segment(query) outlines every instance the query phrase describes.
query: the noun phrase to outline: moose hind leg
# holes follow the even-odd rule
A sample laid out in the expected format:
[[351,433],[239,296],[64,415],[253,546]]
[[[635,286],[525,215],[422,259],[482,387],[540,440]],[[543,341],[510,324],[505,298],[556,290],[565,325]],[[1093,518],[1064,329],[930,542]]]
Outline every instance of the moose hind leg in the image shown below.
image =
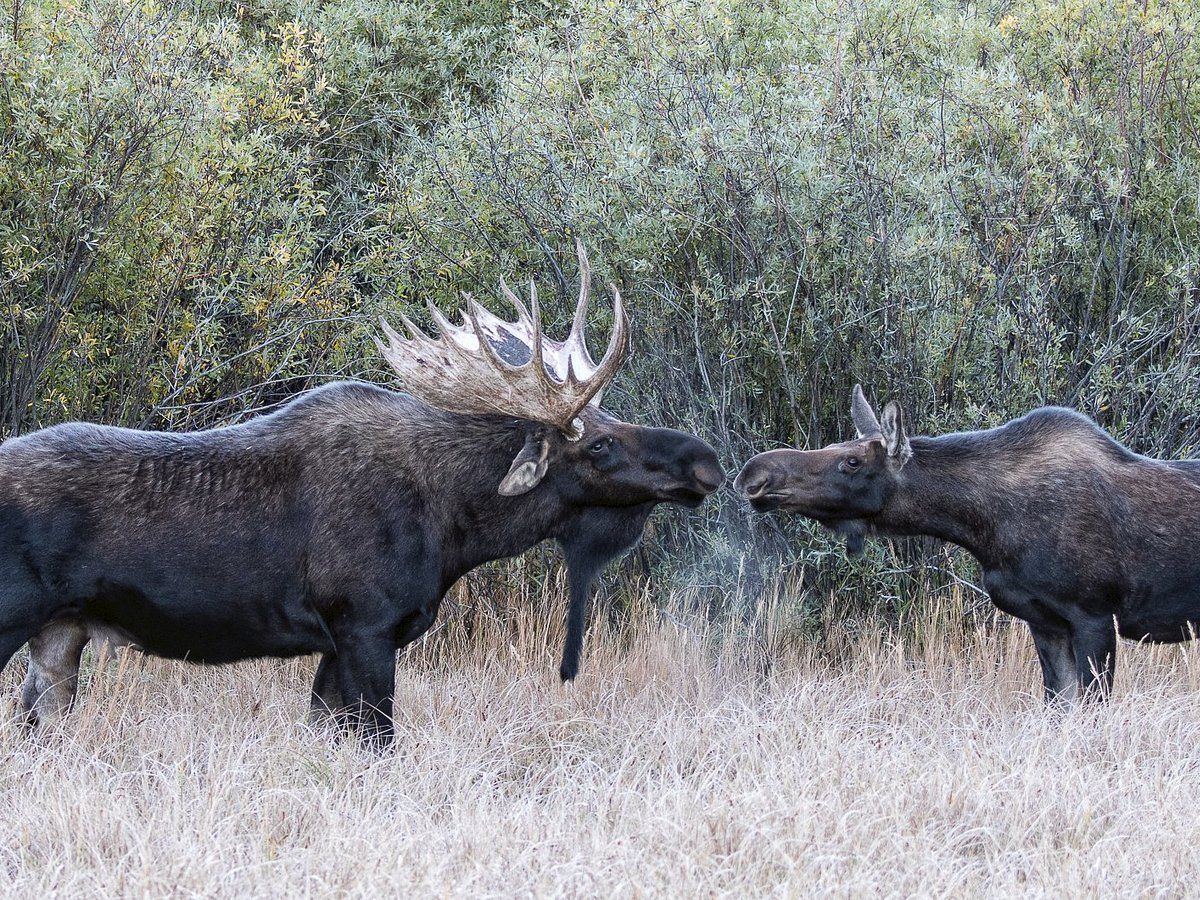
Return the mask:
[[309,722],[315,725],[324,724],[332,720],[336,721],[345,706],[338,679],[338,662],[336,653],[329,652],[322,655],[315,674],[312,689],[310,705]]
[[21,702],[28,723],[31,727],[54,724],[61,720],[73,704],[76,694],[81,654],[90,637],[86,624],[78,619],[61,619],[49,623],[29,640],[30,654],[29,668],[21,690]]

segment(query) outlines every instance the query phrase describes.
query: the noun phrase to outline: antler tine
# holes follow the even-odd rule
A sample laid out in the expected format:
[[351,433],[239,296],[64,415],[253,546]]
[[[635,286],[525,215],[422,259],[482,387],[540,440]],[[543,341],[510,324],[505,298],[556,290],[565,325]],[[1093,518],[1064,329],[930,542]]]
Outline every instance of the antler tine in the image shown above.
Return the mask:
[[389,359],[389,348],[375,335],[371,335],[371,338],[379,349],[385,359]]
[[510,373],[516,372],[519,368],[504,361],[496,351],[479,321],[481,317],[491,317],[490,313],[484,309],[470,296],[464,295],[467,301],[468,309],[466,317],[485,355],[494,368],[509,380]]
[[[518,322],[530,322],[530,313],[524,303],[519,297],[507,284],[502,275],[500,282],[501,291],[509,302],[518,310]],[[532,324],[530,328],[532,332]]]
[[384,332],[393,348],[403,347],[405,343],[417,342],[415,343],[429,342],[429,339],[403,312],[397,314],[403,326],[412,337],[406,338],[396,332],[384,317],[380,317],[381,326]]
[[[385,336],[388,338],[389,344],[395,346],[403,340],[399,334],[395,331],[387,320],[382,316],[379,317],[380,324]],[[379,340],[377,336],[372,336],[376,343],[381,349],[385,349],[383,343]]]
[[[500,318],[484,307],[477,304],[474,311],[485,331],[498,337],[506,335],[519,341],[527,346],[531,352],[531,356],[541,362],[542,347],[539,315],[537,305],[536,290],[531,291],[533,306],[532,314],[521,299],[507,284],[501,277],[500,290],[517,311],[518,317],[516,322],[508,322]],[[464,312],[464,323],[470,324]]]
[[[528,308],[502,277],[500,281],[501,291],[518,312],[518,326],[523,326],[527,334],[518,336],[523,340],[527,340],[531,355],[530,361],[526,365],[549,395],[553,395],[555,385],[546,372],[544,364],[544,347],[540,316],[540,309],[535,281],[530,280],[530,304]],[[493,320],[498,328],[512,334],[513,330],[511,326],[498,319],[478,304],[474,304],[472,311],[476,320],[481,316],[486,320]]]
[[406,354],[419,357],[419,352],[405,349],[422,347],[434,343],[416,327],[407,316],[401,313],[400,318],[406,329],[413,335],[412,339],[406,339],[394,330],[390,324],[381,315],[380,322],[383,331],[388,340],[387,346],[376,336],[372,336],[381,353],[395,368],[398,364],[403,365],[402,361]]
[[576,246],[579,263],[580,277],[580,293],[570,333],[565,344],[570,350],[572,356],[575,346],[582,351],[583,360],[591,368],[595,369],[595,364],[588,351],[584,333],[587,311],[590,298],[591,276],[590,264],[582,242],[577,240]]
[[587,395],[588,402],[602,391],[615,376],[628,351],[628,317],[619,291],[615,285],[610,285],[614,307],[614,327],[604,355],[587,382],[588,386]]
[[468,352],[475,349],[464,344],[462,338],[470,333],[466,329],[456,326],[447,319],[431,300],[427,300],[427,306],[436,328],[444,340],[440,343],[448,345],[450,349],[459,353]]
[[[518,310],[518,320],[514,322],[509,322],[493,313],[488,309],[480,304],[476,304],[475,311],[486,334],[496,337],[506,334],[516,336],[522,335],[523,324]],[[463,324],[460,329],[469,334],[473,331],[467,309],[460,310]],[[463,298],[468,304],[473,301],[473,297],[464,291]],[[519,338],[524,342],[528,340],[526,336]]]
[[540,313],[540,305],[535,284],[531,277],[530,284],[530,310],[532,329],[531,353],[535,371],[540,379],[548,381],[545,369],[543,355],[544,351],[543,336]]
[[377,336],[373,337],[383,356],[396,371],[406,385],[413,385],[423,381],[426,368],[448,362],[449,357],[438,353],[446,344],[432,339],[423,332],[403,313],[398,313],[405,327],[412,335],[411,339],[403,337],[381,316],[380,323],[389,344],[384,344]]

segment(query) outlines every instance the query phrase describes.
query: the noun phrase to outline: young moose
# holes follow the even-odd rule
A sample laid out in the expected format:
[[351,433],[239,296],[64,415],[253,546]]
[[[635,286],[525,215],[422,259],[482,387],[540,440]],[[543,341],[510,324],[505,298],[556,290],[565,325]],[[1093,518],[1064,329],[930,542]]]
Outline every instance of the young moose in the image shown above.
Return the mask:
[[879,421],[857,385],[851,405],[857,439],[811,451],[775,450],[752,457],[735,482],[757,511],[780,509],[798,512],[846,535],[848,550],[861,550],[865,534],[933,536],[963,546],[980,562],[985,590],[1000,609],[1025,621],[1030,627],[1041,664],[1047,700],[1108,696],[1114,672],[1117,634],[1136,641],[1175,642],[1190,639],[1200,616],[1200,557],[1193,546],[1200,529],[1200,461],[1158,461],[1129,451],[1076,411],[1048,406],[995,429],[933,437],[906,437],[899,405],[889,402]]
[[186,434],[152,433],[76,423],[53,427],[0,444],[0,669],[26,640],[32,657],[22,701],[32,721],[58,718],[73,699],[81,651],[91,635],[132,643],[153,654],[215,664],[252,657],[321,653],[312,693],[314,713],[332,713],[379,743],[390,739],[396,651],[429,629],[445,592],[460,576],[481,563],[518,554],[547,538],[561,544],[569,571],[568,628],[560,676],[569,680],[577,673],[589,586],[600,568],[635,542],[659,502],[696,506],[725,479],[712,447],[690,434],[623,423],[598,408],[600,392],[613,378],[627,349],[627,318],[614,287],[615,327],[600,364],[591,359],[583,338],[590,278],[586,257],[580,247],[581,291],[572,329],[563,344],[542,337],[536,292],[529,310],[501,283],[520,316],[509,324],[469,300],[462,327],[452,325],[430,306],[440,335],[431,339],[405,318],[410,340],[384,326],[390,343],[381,347],[409,395],[361,383],[334,383],[304,395],[269,415],[229,428]]

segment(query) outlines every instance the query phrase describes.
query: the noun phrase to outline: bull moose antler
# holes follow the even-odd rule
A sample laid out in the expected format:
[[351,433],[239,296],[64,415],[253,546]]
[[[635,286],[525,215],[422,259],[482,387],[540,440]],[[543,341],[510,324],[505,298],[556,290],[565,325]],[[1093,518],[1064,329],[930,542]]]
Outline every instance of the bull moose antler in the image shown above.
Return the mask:
[[503,321],[464,294],[467,305],[461,326],[452,325],[430,301],[429,309],[440,336],[431,338],[402,313],[399,318],[411,337],[405,339],[381,319],[388,344],[375,340],[406,390],[434,406],[450,412],[515,416],[551,425],[578,439],[582,431],[575,418],[589,403],[598,403],[602,391],[614,377],[628,349],[628,319],[618,290],[612,285],[615,324],[605,354],[598,365],[592,358],[584,340],[584,327],[590,291],[590,267],[582,244],[577,244],[581,279],[580,294],[570,334],[561,344],[542,335],[537,290],[531,280],[529,309],[501,279],[501,291],[519,312],[516,322]]

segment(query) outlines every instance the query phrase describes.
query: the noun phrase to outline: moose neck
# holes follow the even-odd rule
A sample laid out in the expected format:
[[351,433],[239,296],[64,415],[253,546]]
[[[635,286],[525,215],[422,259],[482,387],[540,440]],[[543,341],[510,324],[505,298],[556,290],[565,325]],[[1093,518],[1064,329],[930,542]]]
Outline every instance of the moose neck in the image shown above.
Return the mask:
[[454,446],[444,448],[457,463],[438,466],[432,480],[440,496],[456,498],[441,509],[437,521],[441,533],[442,569],[448,584],[479,564],[517,555],[549,537],[568,510],[548,485],[538,485],[527,493],[516,496],[501,496],[498,487],[524,442],[530,423],[481,417],[463,417],[469,424],[455,431]]
[[998,516],[1007,506],[1002,479],[980,433],[970,435],[949,435],[941,437],[916,437],[911,440],[912,456],[901,471],[899,485],[872,524],[878,532],[902,536],[932,536],[964,547],[986,566],[1005,552],[995,524]]

